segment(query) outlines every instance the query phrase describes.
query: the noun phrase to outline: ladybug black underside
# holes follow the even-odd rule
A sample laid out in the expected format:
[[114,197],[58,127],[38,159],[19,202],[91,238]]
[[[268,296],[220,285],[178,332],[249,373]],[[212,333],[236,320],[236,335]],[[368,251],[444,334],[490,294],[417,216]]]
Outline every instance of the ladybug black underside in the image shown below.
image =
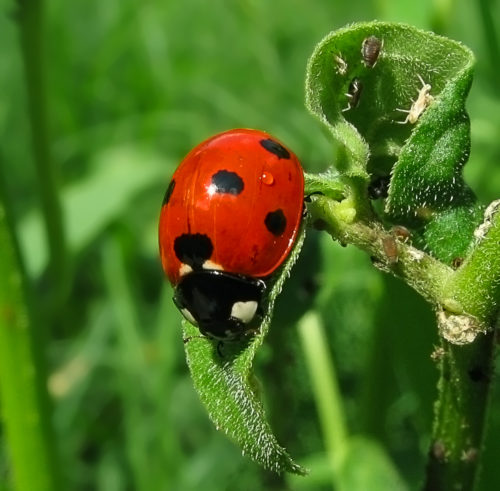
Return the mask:
[[257,327],[262,318],[262,297],[266,287],[262,280],[217,270],[197,270],[184,275],[175,290],[174,301],[178,308],[189,321],[197,324],[202,334],[215,339],[224,340],[239,337],[250,329]]

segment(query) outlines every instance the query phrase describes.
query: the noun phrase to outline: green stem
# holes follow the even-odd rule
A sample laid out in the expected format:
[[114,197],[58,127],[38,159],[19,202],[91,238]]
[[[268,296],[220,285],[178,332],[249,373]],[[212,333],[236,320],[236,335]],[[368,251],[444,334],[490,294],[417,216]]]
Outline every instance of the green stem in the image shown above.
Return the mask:
[[498,67],[500,64],[500,50],[494,20],[491,11],[491,7],[492,3],[491,0],[479,0],[478,5],[483,26],[483,30],[490,60],[491,76],[496,82],[494,86],[496,87],[500,79],[498,72]]
[[462,266],[456,271],[418,250],[396,239],[376,222],[370,223],[357,220],[355,212],[347,213],[348,199],[338,203],[324,196],[314,196],[310,208],[314,224],[320,223],[335,239],[347,244],[353,244],[368,253],[379,267],[401,278],[439,309],[438,316],[441,333],[448,333],[446,339],[455,339],[461,346],[444,341],[440,354],[441,373],[433,434],[433,443],[430,450],[427,474],[426,490],[471,490],[476,480],[490,392],[490,383],[493,371],[494,339],[494,329],[498,313],[500,294],[500,256],[497,251],[500,240],[500,202],[492,203],[485,213],[485,223],[475,232],[476,244]]
[[336,474],[340,468],[347,452],[348,440],[348,433],[341,396],[336,377],[335,368],[327,349],[328,345],[319,316],[310,312],[303,316],[298,325],[298,331],[310,376],[313,392],[317,407],[326,449],[331,466],[334,471],[333,480],[334,488],[336,484]]
[[56,173],[50,153],[47,106],[44,73],[44,65],[45,61],[43,24],[44,16],[44,0],[18,0],[18,16],[21,44],[25,73],[29,115],[32,137],[34,159],[39,185],[41,204],[49,247],[49,268],[55,284],[60,290],[57,294],[61,293],[66,285],[66,252],[62,213],[59,198]]
[[481,456],[487,410],[489,405],[495,348],[494,330],[477,338],[475,342],[465,346],[453,345],[443,340],[440,364],[440,380],[438,386],[438,398],[435,408],[435,419],[427,469],[427,478],[424,490],[429,491],[461,490],[466,491],[474,489],[477,478]]
[[134,489],[154,489],[153,475],[150,471],[151,460],[148,453],[148,447],[151,443],[147,441],[142,423],[145,417],[144,410],[141,404],[147,391],[141,376],[145,364],[142,340],[140,334],[138,315],[134,308],[134,301],[127,276],[124,257],[122,248],[115,236],[106,243],[103,252],[103,262],[104,276],[109,292],[110,300],[116,319],[116,329],[119,357],[119,384],[123,405],[123,421],[125,436],[125,450],[131,470]]
[[430,22],[432,30],[436,33],[444,35],[448,31],[448,27],[451,19],[452,19],[451,15],[453,11],[454,5],[454,0],[434,0],[432,3],[432,7],[431,18]]
[[500,256],[498,249],[500,242],[500,201],[495,201],[485,211],[485,221],[476,231],[476,245],[463,264],[450,279],[446,287],[446,294],[459,309],[478,319],[479,323],[483,323],[490,328],[494,323],[498,313],[500,301]]
[[[454,327],[472,331],[473,342],[464,346],[459,346],[443,341],[440,369],[439,396],[437,401],[432,443],[427,472],[426,490],[472,489],[477,478],[486,417],[488,410],[494,366],[495,342],[495,326],[498,314],[500,295],[500,256],[497,251],[500,240],[500,213],[497,212],[500,202],[495,202],[486,210],[484,223],[476,230],[476,244],[464,263],[449,280],[444,290],[449,297],[445,304],[454,308],[458,314],[445,318],[440,323],[441,332],[446,331],[448,319],[455,317]],[[487,333],[483,335],[478,335],[479,330]],[[461,333],[454,333],[461,340]]]
[[15,489],[21,491],[53,491],[59,488],[55,462],[54,439],[49,417],[45,370],[41,350],[43,344],[36,339],[40,334],[28,309],[23,277],[17,248],[7,220],[4,207],[0,198],[0,388],[3,418],[5,426]]
[[434,304],[439,304],[444,302],[446,298],[443,288],[447,281],[453,273],[452,269],[432,257],[404,242],[399,240],[395,234],[384,230],[378,222],[369,223],[357,219],[358,211],[346,200],[339,202],[323,196],[313,196],[312,202],[309,207],[312,217],[313,223],[329,232],[333,238],[345,244],[352,244],[368,253],[378,268],[384,271],[389,272],[402,279],[430,302]]

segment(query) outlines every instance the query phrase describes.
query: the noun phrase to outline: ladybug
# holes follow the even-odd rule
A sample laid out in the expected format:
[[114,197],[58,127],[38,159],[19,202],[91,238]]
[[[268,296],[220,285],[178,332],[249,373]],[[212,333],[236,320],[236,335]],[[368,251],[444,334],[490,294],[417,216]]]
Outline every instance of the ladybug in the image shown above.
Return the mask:
[[234,129],[213,136],[191,150],[176,170],[165,193],[159,220],[159,247],[163,269],[174,290],[174,302],[186,319],[198,327],[201,333],[210,338],[221,340],[234,339],[257,328],[264,314],[263,301],[268,280],[288,256],[297,238],[303,214],[304,179],[302,167],[297,157],[277,140],[265,132],[251,129]]

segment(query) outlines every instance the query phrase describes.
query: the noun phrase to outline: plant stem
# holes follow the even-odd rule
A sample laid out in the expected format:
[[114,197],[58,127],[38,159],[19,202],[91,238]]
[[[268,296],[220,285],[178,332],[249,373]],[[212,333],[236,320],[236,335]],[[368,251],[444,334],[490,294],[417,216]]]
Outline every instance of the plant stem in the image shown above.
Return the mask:
[[348,440],[348,435],[341,395],[337,382],[335,368],[327,349],[328,345],[319,316],[310,311],[304,315],[298,326],[298,331],[309,372],[323,433],[325,445],[329,460],[334,473],[333,478],[334,488],[336,484],[336,474],[340,468],[347,452]]
[[[335,239],[347,244],[352,244],[369,253],[380,268],[401,278],[429,301],[440,308],[452,308],[453,320],[464,321],[464,330],[472,330],[474,342],[460,346],[443,340],[440,355],[440,377],[432,446],[429,453],[426,490],[472,490],[476,479],[489,399],[495,342],[494,329],[498,314],[500,293],[500,256],[497,251],[500,238],[500,202],[492,203],[485,213],[485,222],[475,233],[477,243],[461,267],[455,272],[440,262],[402,242],[397,241],[376,222],[370,223],[356,219],[356,213],[346,213],[345,202],[336,202],[324,196],[314,196],[309,208],[315,224],[319,222]],[[349,216],[355,216],[353,220],[345,220]]]
[[153,489],[152,475],[150,471],[151,460],[148,454],[148,445],[152,444],[146,440],[142,424],[145,414],[142,402],[147,391],[141,376],[145,364],[143,348],[143,342],[140,335],[139,322],[132,293],[129,286],[123,252],[116,235],[108,240],[103,250],[103,264],[104,276],[109,292],[110,300],[116,319],[116,332],[119,357],[118,361],[120,394],[123,402],[123,421],[125,437],[125,450],[131,470],[133,485],[134,489]]
[[2,415],[5,426],[15,489],[21,491],[53,491],[58,489],[58,476],[56,472],[54,442],[49,416],[45,373],[41,350],[42,345],[36,337],[40,334],[36,327],[28,310],[23,276],[17,248],[7,220],[4,207],[0,198],[0,387],[0,392],[2,403]]
[[442,340],[442,355],[440,361],[440,380],[438,386],[439,393],[435,408],[435,419],[427,469],[427,478],[424,490],[429,491],[461,490],[466,491],[474,489],[474,485],[477,481],[486,418],[489,400],[493,369],[495,338],[494,330],[492,330],[485,335],[480,335],[473,343],[463,346],[457,346]]
[[449,280],[446,286],[446,295],[452,299],[463,311],[475,317],[487,327],[494,325],[500,306],[500,255],[497,248],[500,243],[500,201],[495,201],[487,209],[485,213],[485,221],[476,231],[476,244],[464,263]]
[[383,229],[378,222],[367,222],[357,219],[357,210],[353,208],[349,211],[345,202],[338,202],[323,196],[313,196],[309,209],[314,223],[329,232],[333,238],[344,244],[352,244],[368,253],[377,267],[402,279],[430,302],[434,304],[439,304],[445,301],[446,297],[443,290],[444,286],[453,273],[452,269],[430,256],[406,243],[401,241],[393,234]]
[[500,77],[497,69],[500,64],[500,50],[493,17],[491,13],[491,0],[479,0],[478,5],[483,26],[483,30],[490,60],[490,71],[492,80],[495,80],[494,87],[496,88],[499,81],[500,81]]
[[55,296],[63,291],[66,281],[66,271],[67,261],[62,213],[59,198],[56,173],[50,153],[47,106],[44,73],[44,65],[45,61],[43,24],[44,16],[44,0],[18,0],[18,17],[20,37],[25,73],[29,115],[32,137],[34,159],[39,185],[41,204],[44,219],[49,250],[49,269],[53,280],[58,289]]
[[434,32],[440,34],[444,35],[447,31],[449,25],[452,18],[451,15],[455,6],[454,4],[454,0],[433,0],[432,5],[431,19],[430,26]]
[[463,264],[448,281],[445,290],[455,305],[472,317],[486,334],[479,334],[473,343],[462,346],[453,345],[443,340],[440,364],[440,378],[432,443],[429,455],[426,490],[472,489],[477,478],[494,366],[495,342],[495,326],[498,314],[500,294],[500,256],[497,251],[500,240],[500,223],[499,202],[493,202],[486,211],[484,223],[476,230],[476,245]]

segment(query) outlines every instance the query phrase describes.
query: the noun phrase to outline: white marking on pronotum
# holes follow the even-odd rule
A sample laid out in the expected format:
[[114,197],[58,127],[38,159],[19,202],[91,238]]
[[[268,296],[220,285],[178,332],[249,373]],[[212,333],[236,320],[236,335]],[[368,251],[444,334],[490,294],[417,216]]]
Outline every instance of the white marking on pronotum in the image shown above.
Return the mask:
[[191,272],[192,272],[192,267],[189,265],[185,263],[182,263],[179,269],[179,276],[181,277]]
[[423,112],[424,112],[434,99],[434,97],[430,94],[431,86],[430,84],[426,84],[420,75],[417,75],[422,85],[421,89],[419,91],[417,99],[414,101],[412,100],[413,104],[409,110],[404,109],[396,108],[397,111],[408,113],[406,119],[403,121],[397,121],[396,123],[400,124],[404,124],[408,123],[412,124],[416,123]]
[[220,265],[209,260],[207,260],[202,264],[203,269],[212,270],[223,270],[223,267]]
[[247,325],[254,317],[257,310],[258,305],[256,301],[240,301],[233,304],[231,312],[231,316],[241,321]]

